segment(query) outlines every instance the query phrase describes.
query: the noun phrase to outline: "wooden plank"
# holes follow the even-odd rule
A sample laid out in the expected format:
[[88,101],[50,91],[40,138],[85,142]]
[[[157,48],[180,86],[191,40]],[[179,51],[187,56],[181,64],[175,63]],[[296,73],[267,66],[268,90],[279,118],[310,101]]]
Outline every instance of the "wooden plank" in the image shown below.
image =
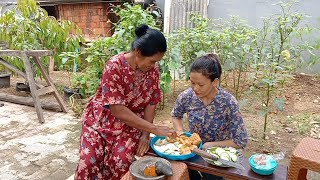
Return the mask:
[[11,64],[7,62],[3,59],[0,57],[0,63],[2,64],[9,69],[15,72],[20,76],[26,79],[27,79],[27,77],[25,73],[21,71]]
[[21,56],[21,52],[23,52],[28,56],[35,56],[39,57],[44,56],[51,56],[53,55],[53,51],[51,50],[32,50],[28,51],[12,50],[0,50],[0,56]]
[[46,56],[51,56],[53,55],[53,51],[51,50],[33,50],[29,51],[25,51],[26,55],[29,56],[39,57]]
[[17,50],[0,50],[0,56],[21,56],[21,51]]
[[51,86],[46,86],[48,87],[44,87],[38,90],[37,91],[37,92],[39,96],[53,92],[54,92],[54,88]]
[[40,99],[37,93],[37,91],[34,79],[33,72],[31,66],[31,64],[27,56],[24,52],[21,52],[20,54],[24,63],[27,77],[28,83],[29,81],[30,91],[31,93],[34,101],[34,105],[36,109],[36,110],[39,120],[40,123],[44,123],[45,121],[43,116],[43,112],[40,103]]
[[[27,75],[23,72],[21,71],[11,64],[7,62],[3,59],[0,57],[0,64],[3,64],[4,66],[18,74],[20,76],[27,80]],[[36,81],[36,86],[39,88],[43,88],[44,86],[40,84],[40,83]]]
[[54,95],[60,106],[63,111],[63,112],[67,112],[67,109],[62,98],[60,96],[58,92],[55,87],[54,83],[53,82],[49,76],[46,72],[40,61],[40,58],[39,57],[35,57],[35,61],[39,68],[42,73],[43,76],[46,81],[49,85],[49,86],[53,87],[54,91]]
[[[10,102],[12,103],[24,105],[34,107],[33,97],[24,97],[12,95],[7,94],[3,93],[0,92],[0,101]],[[43,109],[52,110],[57,112],[61,112],[62,111],[59,105],[60,104],[54,103],[50,102],[52,101],[48,101],[46,102],[42,101],[40,104]]]
[[51,58],[49,60],[49,64],[48,69],[49,75],[50,77],[50,73],[51,75],[54,70],[54,59],[51,55],[49,58]]

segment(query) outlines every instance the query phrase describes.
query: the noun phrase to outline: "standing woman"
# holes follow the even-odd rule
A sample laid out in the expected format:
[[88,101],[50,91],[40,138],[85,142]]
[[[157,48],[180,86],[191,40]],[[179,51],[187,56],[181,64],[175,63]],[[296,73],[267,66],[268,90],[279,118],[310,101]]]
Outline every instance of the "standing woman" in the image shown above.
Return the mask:
[[[198,133],[204,143],[202,148],[206,149],[213,146],[220,146],[222,147],[227,146],[237,148],[245,148],[248,138],[246,128],[235,97],[219,86],[219,82],[222,72],[221,64],[220,64],[218,56],[215,54],[209,54],[199,58],[193,62],[190,68],[190,75],[191,87],[180,94],[177,99],[175,106],[172,111],[172,119],[174,126],[177,131],[183,131],[182,119],[184,114],[187,113],[189,122],[189,128],[192,133]],[[193,171],[189,171],[190,179],[201,179],[198,173]],[[202,173],[203,179],[222,179],[222,178]]]
[[160,102],[161,98],[161,93],[159,83],[160,74],[157,62],[161,60],[167,49],[166,39],[162,33],[158,30],[150,28],[146,25],[140,25],[135,31],[137,37],[132,43],[130,52],[118,54],[110,59],[105,66],[99,87],[96,94],[89,102],[84,111],[82,118],[82,131],[80,139],[80,159],[76,171],[75,179],[98,179],[113,180],[120,179],[127,172],[135,154],[142,156],[148,151],[149,145],[149,133],[165,136],[176,136],[175,131],[165,126],[157,126],[152,123],[155,115],[156,104]]

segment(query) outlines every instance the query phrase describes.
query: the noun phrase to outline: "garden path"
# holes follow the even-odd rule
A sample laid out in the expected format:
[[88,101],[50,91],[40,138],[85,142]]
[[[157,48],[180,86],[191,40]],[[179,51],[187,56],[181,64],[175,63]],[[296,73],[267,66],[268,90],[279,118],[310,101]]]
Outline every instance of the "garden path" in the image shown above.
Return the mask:
[[79,136],[81,123],[80,123],[79,119],[75,118],[72,112],[64,113],[60,113],[44,110],[44,117],[46,121],[44,124],[39,123],[35,109],[31,107],[4,102],[0,102],[3,106],[0,107],[0,179],[12,180],[21,179],[30,179],[35,180],[39,179],[54,180],[62,180],[66,179],[74,173],[78,158]]

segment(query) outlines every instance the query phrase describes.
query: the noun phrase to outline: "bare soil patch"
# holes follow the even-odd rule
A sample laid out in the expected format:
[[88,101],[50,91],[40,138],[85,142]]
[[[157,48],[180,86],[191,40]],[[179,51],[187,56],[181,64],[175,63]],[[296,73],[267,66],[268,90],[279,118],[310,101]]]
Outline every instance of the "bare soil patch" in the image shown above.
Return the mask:
[[[285,90],[282,96],[286,99],[285,106],[283,111],[275,111],[270,114],[267,131],[267,140],[262,139],[263,133],[263,128],[264,120],[257,112],[257,105],[253,105],[242,108],[242,113],[244,117],[250,140],[244,154],[249,155],[256,152],[271,153],[285,152],[286,154],[285,159],[280,163],[288,164],[288,160],[294,148],[303,137],[310,136],[316,138],[320,138],[320,77],[318,76],[296,75],[294,79],[290,83],[285,86]],[[163,125],[173,126],[170,120],[170,113],[173,107],[178,94],[189,87],[189,82],[185,81],[176,81],[174,91],[165,95],[164,104],[158,107],[155,123]],[[54,72],[51,76],[58,89],[63,96],[63,86],[69,86],[68,74],[65,72]],[[18,82],[25,82],[24,78],[15,77],[11,77],[11,88],[0,89],[0,92],[21,96],[30,96],[30,94],[15,91],[15,84]],[[80,116],[88,99],[71,101],[71,108]],[[51,98],[54,96],[45,96],[41,98]],[[185,127],[187,127],[187,121],[185,121]]]

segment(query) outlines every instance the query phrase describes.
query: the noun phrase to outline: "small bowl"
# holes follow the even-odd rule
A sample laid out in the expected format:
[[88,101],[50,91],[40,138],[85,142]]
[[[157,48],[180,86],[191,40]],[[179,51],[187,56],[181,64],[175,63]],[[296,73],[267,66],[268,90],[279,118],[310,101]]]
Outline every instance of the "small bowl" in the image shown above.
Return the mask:
[[170,162],[168,160],[158,157],[153,157],[145,156],[147,157],[143,157],[138,160],[133,162],[130,167],[129,170],[132,175],[133,176],[138,180],[165,180],[165,175],[162,175],[154,177],[149,177],[144,175],[144,169],[149,166],[154,164],[158,161],[162,161],[162,162],[167,164],[171,167],[172,167]]
[[249,163],[251,167],[252,170],[256,173],[260,175],[269,175],[273,174],[274,170],[277,168],[278,164],[276,160],[271,156],[270,155],[266,155],[267,160],[267,165],[257,165],[254,160],[254,157],[258,155],[259,154],[253,154],[249,159]]

